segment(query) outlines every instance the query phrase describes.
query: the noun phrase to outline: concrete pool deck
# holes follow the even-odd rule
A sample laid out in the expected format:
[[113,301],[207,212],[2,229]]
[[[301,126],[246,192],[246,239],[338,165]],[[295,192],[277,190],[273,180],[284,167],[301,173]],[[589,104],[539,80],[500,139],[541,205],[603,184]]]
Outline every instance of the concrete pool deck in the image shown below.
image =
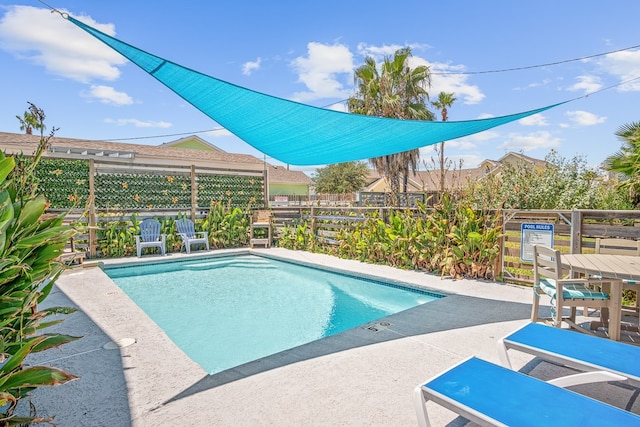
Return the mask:
[[[415,386],[466,358],[473,355],[498,363],[496,341],[529,321],[532,295],[529,288],[484,281],[443,279],[423,272],[408,271],[304,252],[272,248],[253,250],[215,250],[207,254],[258,253],[394,280],[445,293],[447,297],[385,318],[383,324],[376,322],[261,359],[214,375],[209,375],[189,358],[98,268],[77,268],[64,272],[46,303],[57,306],[72,306],[80,309],[55,326],[55,331],[84,337],[79,340],[31,357],[31,364],[50,364],[78,375],[80,379],[61,386],[37,389],[32,398],[40,416],[54,416],[57,426],[320,426],[411,426],[417,424],[412,397]],[[603,383],[574,387],[577,390],[640,415],[639,390],[624,383]],[[512,353],[514,367],[545,379],[567,372],[566,368],[539,361],[521,353]],[[430,418],[434,426],[465,426],[465,421],[440,406],[429,404]],[[148,256],[134,262],[154,262],[160,257]],[[188,255],[172,254],[165,259],[179,259]],[[133,340],[133,344],[122,347],[108,345],[114,343],[124,344]],[[104,260],[105,265],[124,260]]]

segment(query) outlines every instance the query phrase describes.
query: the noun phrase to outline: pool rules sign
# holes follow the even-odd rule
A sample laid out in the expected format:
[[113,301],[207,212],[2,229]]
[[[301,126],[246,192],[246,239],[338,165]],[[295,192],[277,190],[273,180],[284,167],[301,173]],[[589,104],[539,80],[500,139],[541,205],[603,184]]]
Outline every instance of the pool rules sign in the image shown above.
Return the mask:
[[520,256],[522,261],[529,262],[533,262],[534,255],[533,250],[533,245],[541,245],[553,248],[554,228],[554,224],[532,223],[523,223],[521,226],[521,247]]

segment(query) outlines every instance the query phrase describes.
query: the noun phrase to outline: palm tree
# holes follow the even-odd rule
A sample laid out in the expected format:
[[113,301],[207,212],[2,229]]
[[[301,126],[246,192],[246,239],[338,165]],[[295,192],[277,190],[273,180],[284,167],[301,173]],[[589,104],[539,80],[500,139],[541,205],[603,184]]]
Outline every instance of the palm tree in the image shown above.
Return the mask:
[[20,130],[23,131],[28,135],[32,135],[33,129],[40,130],[44,130],[45,127],[35,114],[29,111],[25,111],[22,118],[16,114],[16,117],[20,123]]
[[[442,121],[446,122],[448,118],[448,109],[456,100],[453,93],[440,92],[437,101],[433,101],[432,104],[435,108],[439,109],[441,112]],[[440,151],[439,155],[440,165],[440,191],[444,193],[445,187],[445,165],[444,148],[445,140],[440,143]]]
[[[409,67],[407,63],[411,53],[411,48],[405,48],[395,51],[393,58],[385,57],[379,69],[373,57],[367,57],[363,65],[355,70],[354,79],[357,93],[348,99],[348,109],[352,113],[383,117],[411,120],[433,120],[434,116],[432,112],[427,109],[428,95],[427,89],[430,85],[430,71],[428,66]],[[391,203],[396,205],[400,187],[400,177],[404,175],[404,189],[405,193],[409,168],[415,173],[419,159],[419,150],[415,149],[406,152],[388,155],[370,159],[370,162],[382,176],[386,178],[390,185],[392,198]]]
[[625,189],[636,205],[640,202],[640,122],[631,122],[633,123],[623,125],[616,131],[615,135],[624,142],[620,150],[607,158],[602,165],[604,169],[618,174],[622,178],[618,188]]

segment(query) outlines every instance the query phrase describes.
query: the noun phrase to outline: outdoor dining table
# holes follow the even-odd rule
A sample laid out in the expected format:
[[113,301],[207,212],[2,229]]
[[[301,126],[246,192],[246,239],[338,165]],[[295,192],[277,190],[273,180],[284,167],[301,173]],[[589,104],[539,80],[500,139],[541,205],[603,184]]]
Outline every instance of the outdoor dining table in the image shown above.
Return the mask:
[[605,279],[611,279],[610,294],[610,303],[608,325],[609,338],[615,340],[620,340],[620,334],[622,311],[622,280],[631,280],[640,282],[640,257],[624,255],[596,254],[563,254],[561,258],[561,263],[563,267],[568,269],[574,274],[581,274],[595,276],[599,276]]

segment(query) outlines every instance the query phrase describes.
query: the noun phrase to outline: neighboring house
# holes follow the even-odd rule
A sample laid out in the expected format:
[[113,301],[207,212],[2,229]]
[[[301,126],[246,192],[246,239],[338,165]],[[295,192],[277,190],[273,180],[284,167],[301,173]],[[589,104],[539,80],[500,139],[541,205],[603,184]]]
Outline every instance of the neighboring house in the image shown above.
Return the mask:
[[492,174],[499,174],[501,169],[506,165],[516,166],[520,164],[530,164],[537,168],[544,168],[548,162],[544,160],[533,158],[520,153],[513,152],[509,152],[498,160],[493,160],[487,159],[480,163],[479,167],[482,171],[483,175]]
[[159,146],[163,147],[182,148],[188,149],[192,149],[206,151],[214,151],[218,152],[225,153],[225,151],[214,145],[195,135],[183,138],[177,140],[164,143]]
[[[546,165],[546,161],[530,157],[519,153],[509,152],[499,159],[495,160],[486,159],[480,163],[479,167],[475,168],[471,168],[450,170],[445,170],[445,187],[449,190],[462,187],[470,181],[475,181],[489,174],[499,174],[501,170],[506,164],[515,165],[523,163],[527,163],[541,168]],[[407,181],[407,192],[432,192],[439,191],[440,175],[440,170],[429,170],[425,171],[417,171],[415,175],[410,172]],[[376,170],[371,170],[367,178],[367,183],[361,192],[389,192],[390,188],[385,178],[379,175]]]
[[[270,197],[287,195],[300,196],[309,196],[314,181],[301,171],[294,171],[282,166],[274,166],[268,163],[262,162],[267,169],[268,193]],[[193,135],[188,137],[162,144],[163,147],[170,147],[192,149],[207,151],[215,151],[225,153],[220,148],[208,142],[197,136]]]
[[276,196],[290,195],[301,196],[309,196],[311,189],[315,182],[302,171],[294,171],[282,166],[278,166],[268,165],[267,173],[269,185],[269,196]]
[[[193,149],[187,148],[176,148],[169,146],[158,146],[112,142],[56,137],[51,138],[49,149],[44,157],[74,159],[95,159],[103,163],[117,163],[119,168],[152,167],[174,166],[181,167],[191,166],[240,173],[245,172],[259,173],[264,170],[263,161],[251,155],[227,153],[218,149],[202,150],[195,154]],[[23,153],[28,156],[33,153],[37,147],[40,137],[36,135],[19,134],[0,132],[0,150],[10,154]]]

